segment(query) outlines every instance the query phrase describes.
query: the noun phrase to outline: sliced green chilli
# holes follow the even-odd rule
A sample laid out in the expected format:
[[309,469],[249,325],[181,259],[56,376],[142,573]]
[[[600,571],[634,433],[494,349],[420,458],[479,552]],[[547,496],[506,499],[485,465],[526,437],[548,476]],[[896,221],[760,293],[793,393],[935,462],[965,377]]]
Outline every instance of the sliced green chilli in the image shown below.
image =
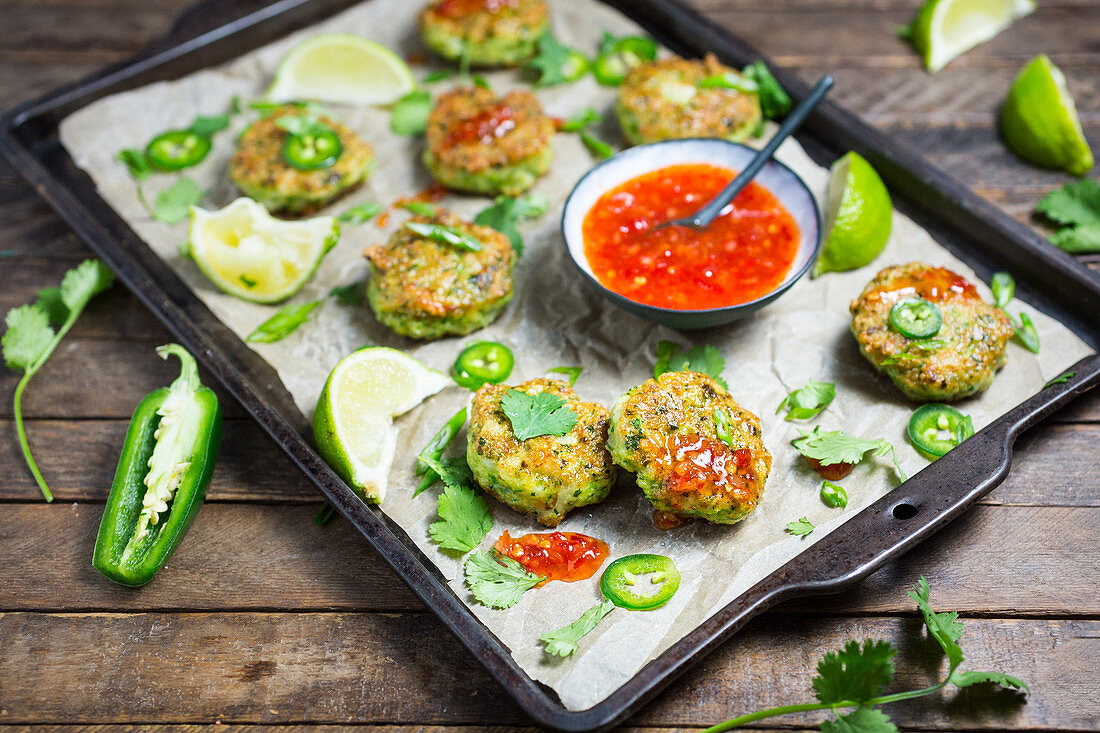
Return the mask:
[[289,165],[299,170],[309,171],[331,167],[343,153],[343,146],[336,132],[329,128],[316,128],[301,134],[288,135],[284,143],[283,154],[284,158]]
[[602,575],[600,585],[602,593],[615,605],[632,610],[652,610],[664,605],[677,591],[682,576],[671,559],[665,556],[653,554],[636,554],[623,557],[611,563]]
[[196,165],[204,159],[212,148],[211,140],[190,130],[172,130],[156,136],[148,144],[145,152],[148,159],[159,171],[176,171]]
[[641,37],[630,36],[617,39],[609,43],[605,43],[593,67],[593,72],[600,84],[614,86],[620,85],[624,81],[627,74],[633,67],[656,58],[657,45],[652,39]]
[[511,374],[514,364],[514,356],[509,348],[497,342],[481,341],[468,346],[460,353],[452,367],[451,374],[457,384],[468,389],[475,390],[488,383],[498,384],[504,381]]
[[948,405],[936,403],[930,403],[918,408],[910,418],[907,430],[909,437],[914,446],[922,453],[933,458],[942,456],[975,432],[971,419]]
[[921,339],[933,337],[940,331],[942,324],[942,314],[939,308],[932,302],[919,298],[910,298],[897,302],[891,309],[889,315],[890,324],[896,331],[907,338]]

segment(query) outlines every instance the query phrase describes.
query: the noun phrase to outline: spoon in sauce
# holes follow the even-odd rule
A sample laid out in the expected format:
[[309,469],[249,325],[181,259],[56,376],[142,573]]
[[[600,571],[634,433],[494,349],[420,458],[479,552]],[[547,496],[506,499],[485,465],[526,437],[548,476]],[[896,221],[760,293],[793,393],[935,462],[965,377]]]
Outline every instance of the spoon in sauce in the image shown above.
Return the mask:
[[817,83],[809,95],[798,104],[788,115],[775,134],[736,177],[710,201],[692,215],[663,222],[649,231],[653,231],[671,226],[682,226],[698,231],[705,231],[723,210],[754,177],[774,154],[782,142],[794,132],[807,116],[824,97],[834,84],[834,79],[829,75],[824,75]]

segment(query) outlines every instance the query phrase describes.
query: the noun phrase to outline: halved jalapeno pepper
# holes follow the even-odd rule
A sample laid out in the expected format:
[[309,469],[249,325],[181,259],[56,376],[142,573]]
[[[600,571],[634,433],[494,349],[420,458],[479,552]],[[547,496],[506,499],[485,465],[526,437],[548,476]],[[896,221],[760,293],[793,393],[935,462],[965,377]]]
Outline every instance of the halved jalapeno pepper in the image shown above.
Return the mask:
[[908,436],[913,444],[921,453],[933,458],[941,457],[975,432],[970,417],[945,404],[931,403],[918,408],[911,417],[907,427]]
[[641,37],[630,36],[616,39],[605,37],[592,71],[600,84],[613,86],[621,85],[627,74],[633,67],[656,58],[657,45],[652,39]]
[[623,557],[611,563],[602,575],[600,585],[602,593],[617,606],[633,610],[653,610],[663,605],[678,591],[681,575],[673,562],[669,557],[653,554],[636,554]]
[[156,136],[148,144],[145,151],[148,159],[158,169],[164,171],[175,171],[196,165],[204,159],[211,149],[212,145],[210,138],[196,133],[190,130],[171,130]]
[[919,298],[909,298],[897,302],[891,309],[889,315],[889,322],[897,332],[908,338],[920,339],[932,337],[938,333],[942,325],[942,315],[940,309],[932,302]]
[[511,374],[514,364],[514,355],[508,347],[496,342],[482,341],[469,345],[459,354],[451,370],[455,382],[468,389],[475,390],[488,383],[498,384],[504,381]]
[[283,156],[288,164],[297,169],[307,171],[331,167],[339,159],[344,149],[336,132],[328,128],[316,128],[304,133],[288,135],[284,143]]

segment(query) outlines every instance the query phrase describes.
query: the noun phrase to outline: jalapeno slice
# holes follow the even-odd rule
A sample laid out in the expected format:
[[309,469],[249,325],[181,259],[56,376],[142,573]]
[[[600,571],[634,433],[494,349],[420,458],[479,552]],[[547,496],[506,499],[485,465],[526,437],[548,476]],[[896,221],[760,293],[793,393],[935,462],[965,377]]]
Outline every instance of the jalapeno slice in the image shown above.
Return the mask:
[[452,376],[458,385],[475,391],[486,383],[497,384],[504,381],[511,374],[514,364],[514,356],[509,348],[497,342],[481,341],[468,346],[459,354],[451,370]]
[[932,302],[919,298],[910,298],[897,302],[891,309],[889,315],[889,322],[896,331],[907,338],[921,339],[932,337],[940,331],[942,324],[942,315],[940,309]]
[[675,593],[679,587],[681,576],[673,561],[669,557],[653,554],[636,554],[623,557],[611,563],[602,575],[600,585],[602,593],[615,605],[632,610],[652,610],[664,605]]
[[294,168],[306,171],[324,169],[332,166],[339,158],[344,150],[336,131],[326,128],[318,128],[305,133],[288,135],[284,143],[283,156],[287,163]]
[[918,408],[911,417],[907,427],[908,436],[913,444],[921,453],[933,458],[941,457],[975,432],[971,419],[948,405],[936,403],[930,403]]
[[148,144],[145,152],[147,157],[156,168],[163,171],[175,171],[196,165],[204,159],[211,149],[212,144],[209,138],[189,130],[171,130],[156,136]]
[[593,68],[593,72],[598,82],[604,85],[616,86],[622,83],[630,69],[639,64],[656,59],[656,44],[652,39],[631,36],[618,39],[602,48]]

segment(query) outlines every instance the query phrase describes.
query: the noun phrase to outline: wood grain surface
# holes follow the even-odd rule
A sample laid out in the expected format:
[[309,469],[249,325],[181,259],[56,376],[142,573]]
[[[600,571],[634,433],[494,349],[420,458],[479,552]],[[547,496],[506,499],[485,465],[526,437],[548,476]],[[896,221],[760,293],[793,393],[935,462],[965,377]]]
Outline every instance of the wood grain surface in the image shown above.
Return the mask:
[[[17,375],[0,375],[0,731],[27,731],[215,733],[263,728],[273,732],[360,730],[382,733],[519,730],[527,724],[521,712],[346,523],[313,526],[318,494],[224,392],[225,440],[208,501],[183,545],[156,581],[138,591],[112,586],[89,567],[92,544],[130,412],[142,395],[172,379],[172,366],[152,357],[152,346],[168,339],[167,331],[125,290],[118,286],[93,303],[26,394],[28,433],[58,501],[44,504],[17,451],[10,401]],[[929,577],[937,607],[963,611],[968,666],[1009,671],[1031,684],[1031,698],[982,688],[895,705],[888,710],[903,730],[1100,730],[1100,478],[1100,392],[1089,395],[1022,438],[1006,482],[948,529],[843,596],[790,603],[758,619],[631,720],[635,731],[687,730],[758,708],[807,700],[816,659],[850,638],[885,638],[899,646],[898,689],[931,682],[942,664],[904,593],[921,573]],[[697,7],[809,81],[825,70],[838,78],[833,98],[921,151],[1019,220],[1030,223],[1034,202],[1067,177],[1022,165],[998,141],[994,115],[1014,74],[1034,53],[1045,52],[1066,72],[1093,147],[1100,146],[1100,0],[1055,0],[934,76],[921,71],[916,55],[894,36],[894,28],[912,18],[918,0],[693,0]],[[184,6],[177,0],[0,0],[0,106],[9,106],[131,56],[166,31]],[[90,252],[13,171],[0,162],[0,312],[27,301]],[[811,729],[820,718],[799,715],[767,722],[784,730]],[[1082,259],[1100,271],[1100,255]]]

